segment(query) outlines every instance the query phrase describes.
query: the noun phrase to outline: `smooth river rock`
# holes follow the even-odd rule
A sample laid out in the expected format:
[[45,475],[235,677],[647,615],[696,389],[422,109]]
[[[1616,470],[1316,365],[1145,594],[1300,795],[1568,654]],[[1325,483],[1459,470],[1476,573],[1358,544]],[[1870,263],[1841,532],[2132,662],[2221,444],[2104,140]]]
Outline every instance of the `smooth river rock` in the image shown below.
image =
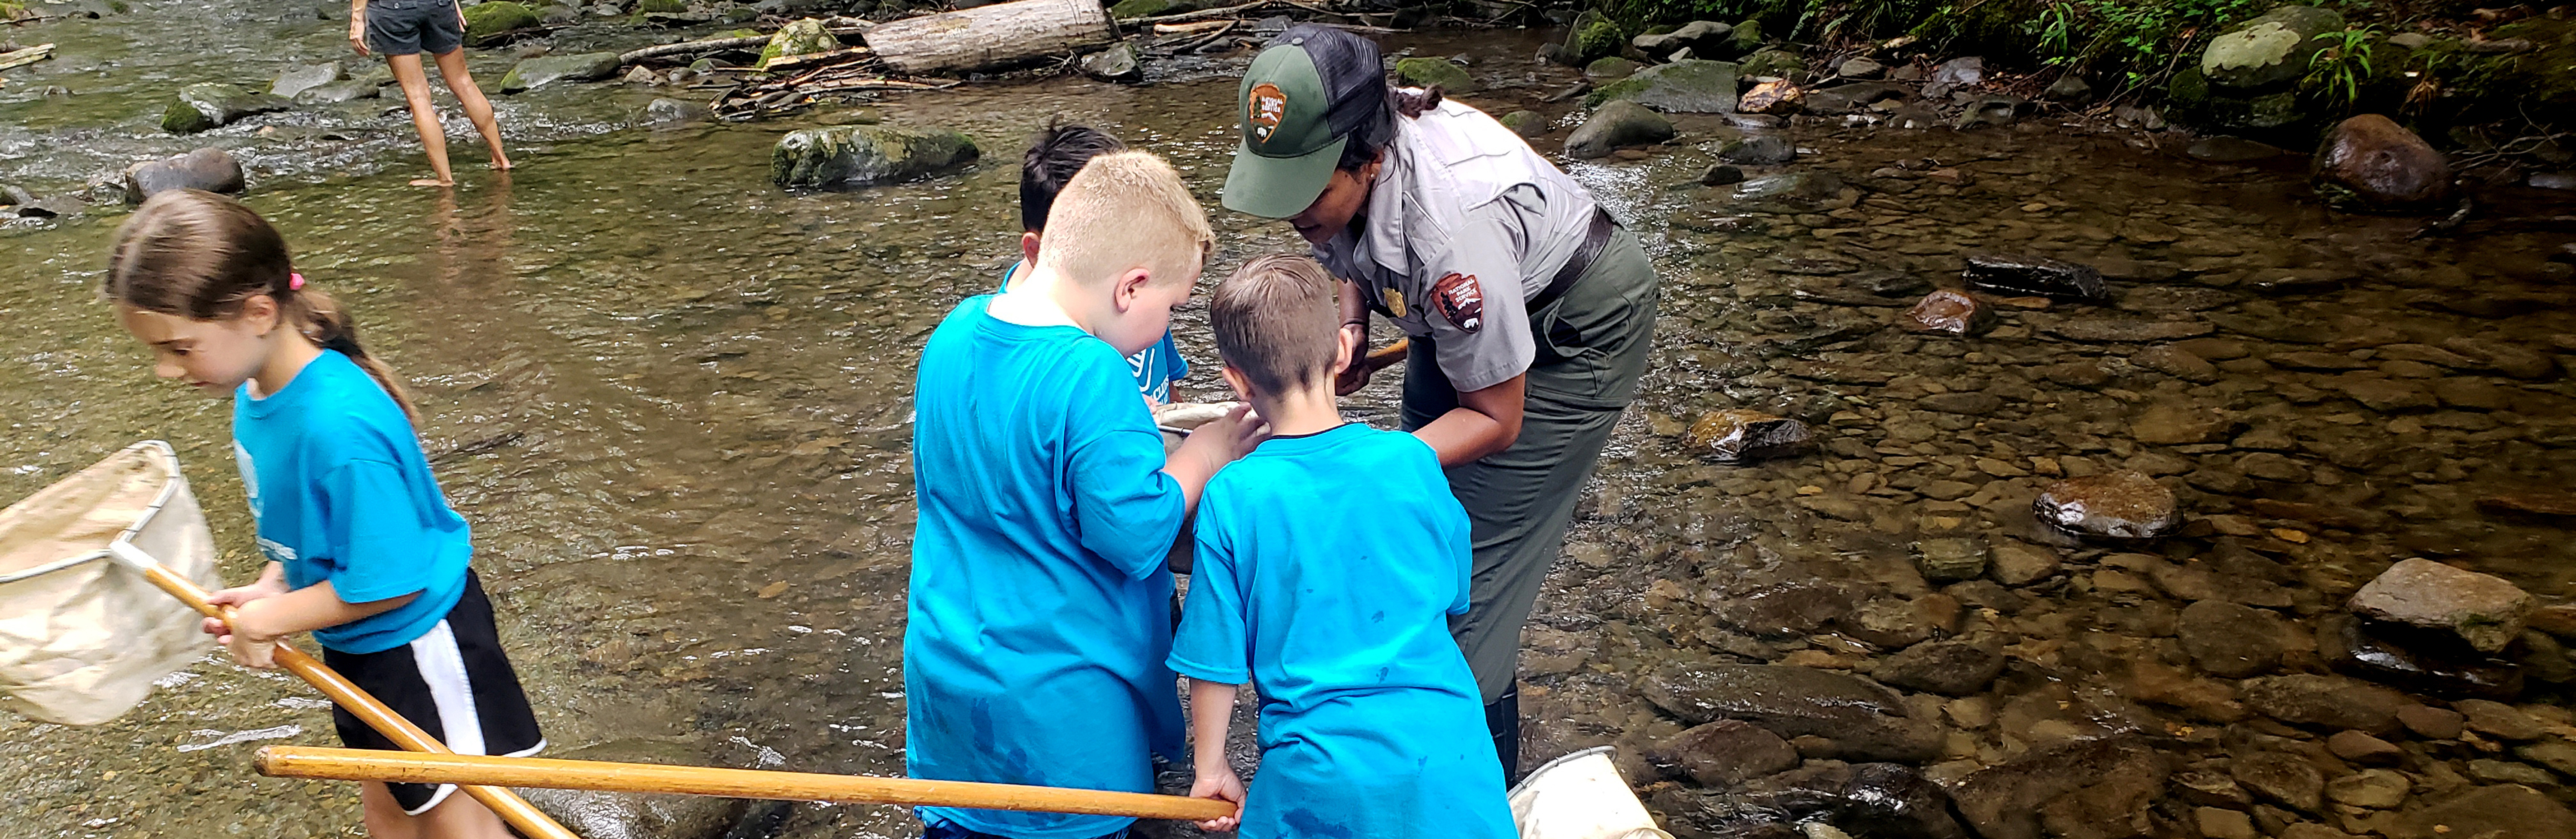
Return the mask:
[[2116,832],[2136,823],[2163,792],[2172,770],[2171,759],[2142,736],[2134,735],[2075,740],[2039,749],[1974,772],[1951,786],[1960,812],[1983,839],[2041,839],[2045,836],[2123,836],[2139,834]]
[[618,54],[606,52],[561,56],[544,56],[522,60],[505,75],[497,87],[501,93],[510,94],[540,87],[559,81],[597,81],[612,77],[620,65]]
[[1991,330],[1997,319],[1994,309],[1972,296],[1961,292],[1944,289],[1933,291],[1903,315],[1902,324],[1910,330],[1961,336],[1977,335]]
[[2490,653],[2500,651],[2518,635],[2539,604],[2535,598],[2500,577],[2469,571],[2422,558],[2409,558],[2389,568],[2353,595],[2349,604],[2353,612],[2381,621],[2452,632],[2477,650]]
[[1585,99],[1588,104],[1595,105],[1615,101],[1631,101],[1668,113],[1732,113],[1739,98],[1737,88],[1737,64],[1718,61],[1686,60],[1646,68],[1627,77],[1601,86]]
[[2244,90],[2267,89],[2292,83],[2309,70],[2310,57],[2327,46],[2315,37],[2346,28],[2343,18],[2335,12],[2310,6],[2282,6],[2229,28],[2208,44],[2199,63],[2199,70],[2214,86]]
[[2331,130],[2318,148],[2312,167],[2312,183],[2327,201],[2346,208],[2382,212],[2405,212],[2441,208],[2450,196],[2453,172],[2443,155],[2420,137],[2382,115],[2366,114],[2348,118]]
[[164,131],[180,134],[196,133],[227,125],[253,114],[285,110],[292,106],[291,101],[282,97],[256,92],[230,84],[206,83],[183,87],[163,114],[160,124]]
[[1595,111],[1587,121],[1568,136],[1564,151],[1570,158],[1587,159],[1604,157],[1621,147],[1659,143],[1676,137],[1676,131],[1670,120],[1635,101],[1612,101]]
[[1651,763],[1688,777],[1705,788],[1722,789],[1750,779],[1795,768],[1800,762],[1799,754],[1784,739],[1766,729],[1740,720],[1717,720],[1685,730],[1678,735],[1649,747],[1644,755]]
[[135,164],[125,169],[122,174],[125,202],[137,206],[152,195],[171,189],[195,189],[228,194],[241,194],[245,188],[244,173],[239,164],[224,149],[209,147],[166,159]]
[[2034,502],[2033,509],[2038,520],[2081,535],[2121,539],[2147,539],[2162,535],[2180,523],[2179,505],[2172,491],[2140,471],[2121,470],[2100,475],[2063,479],[2047,486]]
[[2040,296],[2063,301],[2101,303],[2110,301],[2110,294],[2100,271],[2090,266],[2042,257],[2023,255],[1974,255],[1969,257],[1963,276],[1970,288],[1995,292],[2009,297]]
[[1686,434],[1694,449],[1702,451],[1722,463],[1745,463],[1800,454],[1812,450],[1816,444],[1813,434],[1803,422],[1757,411],[1741,409],[1727,409],[1712,412],[1695,421]]
[[2398,691],[2347,677],[2311,674],[2294,674],[2250,679],[2243,684],[2240,696],[2248,708],[2283,722],[2332,729],[2353,729],[2376,735],[2396,729],[2399,711],[2414,704]]
[[852,188],[930,176],[975,162],[980,152],[971,139],[954,130],[883,125],[854,125],[794,131],[781,138],[773,149],[772,172],[775,183],[782,188]]
[[1926,762],[1940,757],[1944,734],[1936,721],[1910,717],[1910,706],[1892,690],[1851,675],[1796,666],[1718,664],[1669,666],[1647,677],[1642,690],[1650,702],[1692,725],[1733,718],[1757,725],[1787,739],[1813,735],[1831,742],[1822,745],[1823,756],[1858,761]]

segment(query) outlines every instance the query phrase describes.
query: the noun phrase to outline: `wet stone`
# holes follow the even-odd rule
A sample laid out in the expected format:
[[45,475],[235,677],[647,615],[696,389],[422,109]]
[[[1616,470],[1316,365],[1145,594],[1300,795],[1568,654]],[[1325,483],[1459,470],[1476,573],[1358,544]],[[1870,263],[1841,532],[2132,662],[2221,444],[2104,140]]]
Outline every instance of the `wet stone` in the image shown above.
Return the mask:
[[2250,815],[2240,810],[2200,807],[2194,813],[2194,820],[2200,836],[2206,839],[2259,839]]
[[2545,769],[2517,762],[2492,759],[2475,759],[2468,762],[2468,773],[2470,777],[2483,781],[2502,784],[2517,784],[2533,786],[2548,786],[2556,783],[2556,779]]
[[2448,199],[2453,175],[2447,161],[2429,143],[2381,114],[2365,114],[2346,119],[2329,132],[2314,161],[2312,180],[2320,195],[2332,203],[2351,209],[2390,212],[2426,210],[2440,206]]
[[220,193],[239,194],[245,190],[244,171],[229,153],[220,148],[208,147],[167,159],[136,164],[127,168],[122,174],[125,202],[130,205],[138,205],[154,194],[171,189],[194,189]]
[[2393,809],[2403,802],[2411,790],[2411,782],[2404,776],[2389,769],[2369,769],[2336,778],[2326,784],[2326,797],[2337,804],[2376,809]]
[[2514,754],[2525,761],[2545,767],[2571,779],[2576,779],[2576,745],[2560,740],[2553,740],[2546,742],[2519,746],[2514,749]]
[[2055,553],[2047,549],[2016,542],[2005,542],[1992,547],[1991,567],[1995,580],[2006,585],[2021,586],[2045,580],[2057,574],[2062,564]]
[[2039,296],[2061,301],[2080,302],[2109,302],[2110,294],[2099,270],[2089,266],[2036,256],[1977,255],[1969,257],[1964,276],[1970,288],[2014,296]]
[[2318,639],[2320,655],[2339,672],[2411,690],[2443,696],[2511,699],[2520,695],[2525,685],[2521,670],[2512,663],[2477,651],[2448,633],[2363,620],[2346,615],[2324,620]]
[[1710,186],[1725,186],[1742,182],[1746,177],[1742,169],[1735,165],[1715,164],[1707,168],[1698,179],[1699,184]]
[[2472,788],[2423,809],[2405,813],[2387,834],[2395,839],[2466,839],[2576,836],[2576,814],[2537,789],[2522,786],[2503,785]]
[[1674,127],[1668,119],[1642,105],[1624,100],[1605,104],[1567,138],[1565,152],[1568,156],[1580,159],[1601,158],[1622,147],[1659,143],[1677,136]]
[[2226,439],[2236,426],[2235,420],[2225,411],[2188,402],[2161,401],[2149,406],[2130,427],[2131,436],[2139,442],[2158,445],[2189,445]]
[[1688,431],[1688,438],[1694,449],[1702,451],[1721,463],[1747,463],[1805,453],[1815,447],[1814,435],[1803,422],[1761,412],[1741,409],[1713,411],[1694,423]]
[[1854,57],[1843,62],[1835,68],[1837,75],[1852,79],[1876,79],[1885,74],[1887,69],[1883,64],[1866,58]]
[[2199,669],[2222,678],[2243,678],[2261,675],[2277,668],[2288,647],[2288,629],[2283,618],[2274,612],[2217,600],[2202,600],[2182,609],[2176,635]]
[[2490,700],[2467,699],[2453,702],[2453,708],[2464,714],[2466,729],[2506,740],[2525,741],[2539,739],[2546,731],[2537,720],[2512,706]]
[[1909,718],[1910,706],[1890,690],[1854,676],[1800,667],[1773,665],[1679,665],[1662,669],[1646,679],[1642,691],[1653,704],[1687,723],[1702,724],[1720,719],[1738,719],[1758,725],[1784,737],[1816,736],[1829,739],[1824,746],[1836,759],[1923,762],[1939,758],[1944,734],[1936,721]]
[[1926,539],[1918,544],[1917,568],[1928,581],[1940,583],[1975,579],[1984,575],[1988,562],[1987,546],[1979,540],[1965,538]]
[[2253,796],[2231,777],[2222,774],[2199,772],[2177,773],[2173,778],[2174,787],[2183,800],[2197,805],[2240,809],[2253,803]]
[[272,82],[269,93],[276,96],[292,98],[307,89],[342,80],[345,72],[337,62],[294,67],[280,73]]
[[2430,629],[2450,630],[2477,650],[2490,653],[2502,650],[2518,634],[2538,606],[2536,599],[2503,579],[2415,557],[2396,564],[2353,595],[2349,605],[2354,612],[2377,620]]
[[2191,144],[2186,150],[2186,155],[2198,160],[2219,163],[2240,163],[2279,156],[2288,153],[2282,149],[2263,143],[2231,136],[2220,135],[2203,138]]
[[2221,374],[2217,367],[2199,356],[2175,346],[2167,345],[2145,349],[2130,358],[2134,365],[2196,383],[2217,382]]
[[[1954,819],[1952,798],[1942,786],[1912,767],[1890,763],[1867,763],[1851,766],[1851,776],[1834,808],[1833,823],[1855,837],[1904,837],[1908,839],[1971,839],[1971,835]],[[1823,839],[1811,833],[1807,839]]]
[[1806,91],[1797,85],[1785,80],[1762,82],[1743,94],[1736,109],[1741,113],[1786,115],[1799,112],[1806,97]]
[[497,87],[501,93],[510,94],[545,86],[560,81],[596,81],[611,78],[620,65],[618,54],[606,52],[560,56],[544,56],[522,60],[503,77]]
[[1791,769],[1800,763],[1798,755],[1785,740],[1765,729],[1739,720],[1721,720],[1694,727],[1649,748],[1645,756],[1655,765],[1690,778],[1705,788],[1722,789],[1755,778]]
[[1585,99],[1587,105],[1596,106],[1613,101],[1630,101],[1668,113],[1731,113],[1738,99],[1737,65],[1722,61],[1684,60],[1645,68],[1625,78],[1602,85]]
[[1787,137],[1775,134],[1759,134],[1729,140],[1720,145],[1718,152],[1720,160],[1734,164],[1756,166],[1784,164],[1796,158],[1795,144]]
[[1837,620],[1838,628],[1854,639],[1886,649],[1901,649],[1958,628],[1961,603],[1947,594],[1933,593],[1910,599],[1884,598],[1870,601]]
[[2042,327],[2044,331],[2063,338],[2084,343],[2140,343],[2169,341],[2206,335],[2214,330],[2211,324],[2194,321],[2154,321],[2107,318],[2088,318],[2049,322]]
[[859,125],[795,131],[783,136],[772,151],[772,174],[781,188],[847,188],[910,180],[939,174],[973,162],[980,153],[970,138],[954,130],[876,125]]
[[2071,741],[2034,751],[1968,775],[1952,788],[1960,811],[1984,839],[2038,839],[2045,835],[2068,835],[2067,830],[2046,830],[2042,824],[2084,830],[2080,825],[2126,825],[2163,793],[2171,768],[2165,755],[2136,736]]
[[2175,494],[2149,476],[2129,469],[2101,475],[2065,479],[2047,486],[2034,502],[2033,511],[2040,521],[2082,535],[2120,539],[2147,539],[2162,535],[2181,523]]
[[2249,709],[2287,723],[2326,728],[2358,730],[2376,735],[2395,729],[2399,710],[2415,704],[2397,691],[2348,677],[2311,674],[2293,674],[2249,679],[2242,685],[2241,698]]
[[1950,640],[1919,643],[1883,660],[1873,675],[1886,684],[1903,689],[1955,696],[1962,696],[1981,692],[2000,675],[2006,664],[2006,658],[1999,649],[1988,643],[1974,640]]
[[1808,635],[1841,618],[1853,610],[1855,597],[1838,584],[1800,581],[1769,586],[1741,596],[1714,600],[1709,606],[1719,621],[1751,634],[1786,638]]
[[1992,415],[2004,407],[2004,399],[1993,394],[1980,392],[1949,392],[1928,395],[1917,400],[1917,404],[1924,409],[1938,412],[1980,417]]
[[1981,334],[1991,330],[1997,319],[1993,309],[1970,295],[1950,290],[1938,290],[1932,292],[1904,314],[1903,325],[1912,330],[1964,336]]
[[2426,738],[2440,740],[2457,739],[2465,728],[2465,716],[2452,710],[2414,704],[2400,711],[2397,717],[2409,731]]
[[2348,396],[2372,410],[2385,413],[2426,410],[2436,407],[2438,403],[2432,393],[2419,386],[2391,379],[2357,376],[2340,376],[2335,379],[2334,385]]
[[2407,756],[2404,750],[2382,739],[2357,731],[2342,731],[2327,739],[2328,749],[2340,759],[2366,766],[2389,766],[2401,764]]
[[2229,767],[2233,777],[2262,799],[2276,802],[2303,812],[2318,812],[2322,807],[2325,779],[2321,771],[2305,758],[2282,752],[2258,752],[2240,757]]

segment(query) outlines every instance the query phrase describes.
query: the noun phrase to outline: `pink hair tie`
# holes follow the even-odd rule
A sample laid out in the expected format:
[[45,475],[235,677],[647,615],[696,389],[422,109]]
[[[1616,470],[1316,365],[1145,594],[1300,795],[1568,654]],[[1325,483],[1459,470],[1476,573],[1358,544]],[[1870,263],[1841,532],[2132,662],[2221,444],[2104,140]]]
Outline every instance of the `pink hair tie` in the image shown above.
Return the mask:
[[299,273],[295,273],[291,272],[288,286],[290,290],[301,290],[305,284],[305,278]]

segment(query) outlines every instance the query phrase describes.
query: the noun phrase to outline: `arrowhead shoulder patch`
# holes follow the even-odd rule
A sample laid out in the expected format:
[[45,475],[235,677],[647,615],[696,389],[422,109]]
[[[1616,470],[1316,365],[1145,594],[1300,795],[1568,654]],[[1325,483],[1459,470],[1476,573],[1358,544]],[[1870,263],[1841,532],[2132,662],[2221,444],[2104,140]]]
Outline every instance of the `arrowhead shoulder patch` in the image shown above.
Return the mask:
[[1479,331],[1482,317],[1482,291],[1476,276],[1452,272],[1434,283],[1432,294],[1433,302],[1444,317],[1461,330],[1472,333]]

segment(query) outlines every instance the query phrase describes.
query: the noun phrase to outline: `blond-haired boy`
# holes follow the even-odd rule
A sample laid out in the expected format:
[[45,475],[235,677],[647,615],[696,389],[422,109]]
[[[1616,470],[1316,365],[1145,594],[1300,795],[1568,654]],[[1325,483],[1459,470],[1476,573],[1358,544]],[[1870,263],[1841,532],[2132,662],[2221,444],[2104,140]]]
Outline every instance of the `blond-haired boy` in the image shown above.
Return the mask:
[[[907,707],[907,768],[912,777],[1132,791],[1152,790],[1151,752],[1178,753],[1181,731],[1173,674],[1163,663],[1171,645],[1169,551],[1209,477],[1259,441],[1259,429],[1240,411],[1200,429],[1168,457],[1124,358],[1161,338],[1173,307],[1187,301],[1214,241],[1203,213],[1170,166],[1148,153],[1126,152],[1095,157],[1057,195],[1034,267],[1006,292],[964,300],[938,327],[923,350],[917,378],[914,462],[918,511],[904,652]],[[1132,818],[924,807],[919,810],[932,838],[1086,839],[1124,834]]]

